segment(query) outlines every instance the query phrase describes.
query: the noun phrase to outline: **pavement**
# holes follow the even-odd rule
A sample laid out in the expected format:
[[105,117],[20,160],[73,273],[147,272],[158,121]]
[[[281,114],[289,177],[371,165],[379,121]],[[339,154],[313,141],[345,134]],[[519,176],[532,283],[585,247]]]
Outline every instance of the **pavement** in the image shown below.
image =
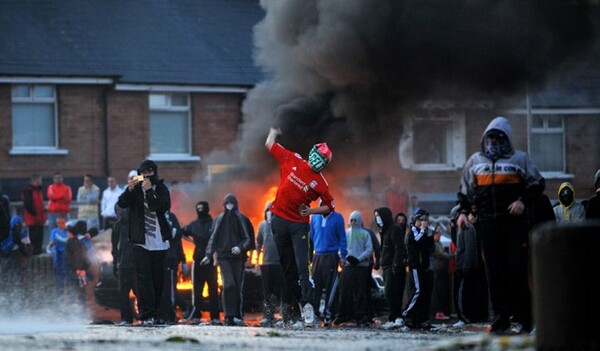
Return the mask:
[[330,328],[313,327],[294,330],[290,328],[260,327],[256,326],[258,319],[247,315],[247,327],[210,326],[206,323],[148,327],[138,326],[117,326],[113,324],[92,324],[76,320],[66,321],[46,320],[34,318],[8,322],[0,320],[0,344],[3,350],[20,350],[27,351],[40,349],[55,350],[91,350],[108,349],[117,351],[156,350],[235,350],[240,349],[273,350],[385,350],[534,350],[534,337],[526,335],[494,336],[486,332],[487,324],[473,324],[459,330],[452,327],[450,321],[434,324],[431,330],[413,330],[405,327],[393,330],[383,330],[378,323],[370,327],[357,327],[351,324]]

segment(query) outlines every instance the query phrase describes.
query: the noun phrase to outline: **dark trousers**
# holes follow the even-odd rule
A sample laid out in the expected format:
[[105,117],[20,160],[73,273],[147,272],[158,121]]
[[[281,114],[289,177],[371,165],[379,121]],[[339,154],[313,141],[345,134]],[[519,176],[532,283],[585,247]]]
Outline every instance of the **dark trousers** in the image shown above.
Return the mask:
[[164,279],[164,267],[166,250],[158,251],[153,251],[147,250],[135,244],[132,249],[137,283],[137,293],[138,305],[140,313],[140,320],[144,321],[150,318],[156,318],[159,309],[163,287]]
[[336,291],[339,284],[338,279],[338,274],[337,270],[339,265],[340,258],[338,253],[332,253],[334,254],[318,255],[313,256],[312,276],[314,283],[314,298],[312,303],[315,308],[315,312],[318,314],[321,296],[324,290],[325,292],[325,303],[324,318],[329,319],[335,316],[338,304],[334,302],[338,295]]
[[200,318],[201,316],[203,296],[202,295],[205,283],[208,287],[209,308],[210,318],[218,320],[219,316],[218,286],[217,279],[217,267],[211,264],[202,266],[196,261],[194,261],[192,269],[193,289],[194,305],[196,309],[194,316]]
[[528,330],[531,326],[532,321],[531,312],[531,293],[528,282],[528,233],[527,224],[524,218],[513,216],[494,221],[479,221],[477,229],[481,236],[490,297],[495,321],[500,321],[501,326],[510,327],[510,316],[514,315],[514,320],[523,324]]
[[429,311],[431,299],[432,287],[433,282],[432,271],[425,269],[410,269],[409,292],[409,298],[407,307],[402,314],[406,320],[407,323],[414,325],[429,321]]
[[133,322],[134,315],[129,295],[132,289],[137,296],[135,288],[135,272],[133,268],[120,268],[118,271],[118,276],[119,292],[118,298],[120,309],[121,316],[121,320],[129,323]]
[[177,275],[178,265],[173,262],[166,260],[163,278],[163,289],[162,291],[159,312],[159,318],[168,323],[172,323],[176,322],[176,318],[175,309],[177,292],[176,288],[177,280]]
[[367,321],[367,307],[370,303],[367,298],[367,289],[371,271],[370,267],[353,266],[344,266],[341,276],[339,293],[340,299],[338,317],[342,319],[349,319],[353,318],[359,323]]
[[43,239],[44,230],[44,226],[42,225],[31,225],[33,226],[28,226],[29,235],[33,251],[33,255],[38,255],[42,253],[42,249],[44,238]]
[[222,302],[225,318],[231,318],[236,317],[241,318],[240,312],[242,308],[241,295],[244,270],[244,259],[237,257],[229,257],[225,258],[218,258],[223,282]]
[[448,302],[449,300],[449,273],[447,269],[441,270],[435,270],[433,273],[433,288],[431,304],[431,309],[433,313],[442,312],[445,314],[449,314]]
[[298,302],[302,305],[307,303],[313,301],[313,286],[310,281],[308,252],[309,244],[309,224],[301,222],[291,222],[277,216],[273,216],[271,224],[275,241],[280,255],[281,264],[285,279],[284,290],[284,304],[292,310]]
[[261,279],[264,301],[264,311],[263,309],[264,318],[272,320],[277,309],[281,304],[282,297],[283,273],[280,265],[260,265],[261,273]]
[[467,271],[457,270],[455,274],[455,305],[458,318],[467,324],[478,320],[477,315],[478,306],[477,293],[477,278],[478,272],[475,270]]
[[388,321],[395,321],[396,318],[402,318],[402,302],[405,286],[406,272],[403,270],[397,274],[394,274],[391,266],[383,267],[384,291],[387,303],[388,303],[389,311]]

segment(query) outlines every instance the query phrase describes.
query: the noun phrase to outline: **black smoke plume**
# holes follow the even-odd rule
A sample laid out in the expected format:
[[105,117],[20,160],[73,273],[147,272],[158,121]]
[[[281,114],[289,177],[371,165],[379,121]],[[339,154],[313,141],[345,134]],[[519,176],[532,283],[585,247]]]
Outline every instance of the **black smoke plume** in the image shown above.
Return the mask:
[[342,162],[351,166],[397,147],[402,124],[400,111],[416,102],[436,96],[455,99],[476,99],[483,94],[498,94],[509,96],[514,91],[543,84],[547,77],[569,60],[583,53],[593,39],[589,7],[586,1],[528,0],[483,1],[479,0],[314,0],[294,1],[264,0],[260,2],[266,13],[265,19],[254,28],[255,60],[268,77],[251,91],[243,106],[245,117],[240,146],[245,160],[250,164],[271,168],[270,157],[263,146],[269,126],[278,125],[283,131],[281,143],[305,156],[311,145],[325,139],[335,152],[332,168],[341,167]]

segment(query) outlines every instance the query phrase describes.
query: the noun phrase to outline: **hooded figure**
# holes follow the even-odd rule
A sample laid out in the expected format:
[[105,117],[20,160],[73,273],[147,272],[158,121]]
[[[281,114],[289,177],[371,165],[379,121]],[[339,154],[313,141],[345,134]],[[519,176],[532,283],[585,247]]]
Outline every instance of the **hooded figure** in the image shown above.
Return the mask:
[[223,308],[225,316],[225,325],[243,325],[242,312],[242,299],[244,266],[246,257],[246,251],[254,244],[250,241],[254,238],[253,226],[249,219],[239,212],[237,198],[232,194],[227,194],[223,202],[224,212],[218,215],[215,221],[210,239],[204,257],[201,262],[202,265],[207,265],[215,252],[220,266],[223,282]]
[[569,182],[563,182],[558,189],[558,202],[553,208],[557,223],[575,223],[583,221],[585,217],[585,211],[583,205],[575,201],[574,188]]
[[458,227],[465,227],[468,220],[467,214],[472,213],[477,216],[478,224],[477,229],[484,255],[494,319],[490,327],[490,332],[501,334],[507,332],[511,326],[511,320],[521,323],[523,331],[528,332],[532,330],[531,301],[531,294],[528,281],[528,238],[529,224],[527,220],[527,209],[531,207],[544,191],[545,181],[526,152],[514,149],[510,124],[507,118],[499,116],[493,119],[486,128],[482,136],[481,150],[471,155],[463,167],[460,191],[457,196],[460,207],[457,222]]

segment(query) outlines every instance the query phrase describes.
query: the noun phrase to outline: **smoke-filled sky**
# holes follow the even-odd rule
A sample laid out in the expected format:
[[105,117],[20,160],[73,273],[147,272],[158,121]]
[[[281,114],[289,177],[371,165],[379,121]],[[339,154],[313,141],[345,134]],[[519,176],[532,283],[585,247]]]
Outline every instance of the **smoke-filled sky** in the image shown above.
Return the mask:
[[434,96],[457,99],[474,98],[483,94],[500,94],[506,97],[518,90],[542,84],[548,76],[567,61],[583,55],[592,40],[588,9],[584,2],[551,0],[529,1],[517,0],[491,1],[469,0],[455,1],[437,0],[317,0],[295,1],[261,0],[266,16],[254,29],[256,63],[267,73],[268,79],[254,87],[243,106],[244,120],[241,145],[245,159],[259,165],[269,158],[262,147],[270,124],[280,126],[284,132],[279,141],[287,147],[305,156],[313,143],[326,140],[335,153],[331,169],[342,166],[335,161],[342,159],[350,168],[392,147],[396,152],[402,125],[400,116],[402,110],[423,99]]

